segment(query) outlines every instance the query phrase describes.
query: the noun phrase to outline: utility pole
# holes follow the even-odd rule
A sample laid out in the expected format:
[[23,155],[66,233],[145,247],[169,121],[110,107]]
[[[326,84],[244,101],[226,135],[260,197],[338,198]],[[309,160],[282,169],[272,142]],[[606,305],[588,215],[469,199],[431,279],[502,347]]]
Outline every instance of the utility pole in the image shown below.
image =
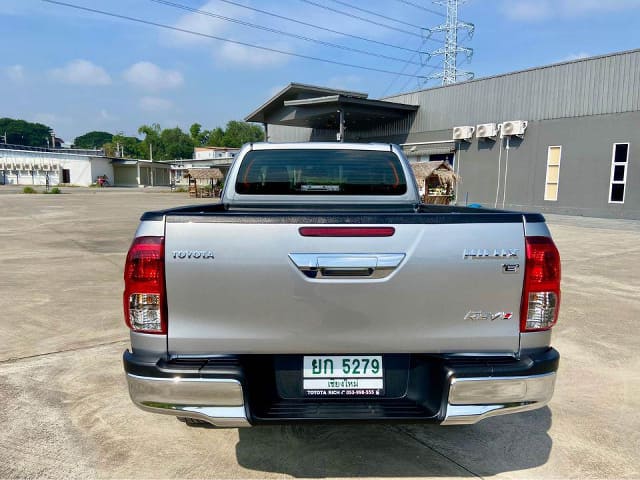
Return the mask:
[[436,79],[442,79],[442,85],[447,85],[455,83],[462,80],[468,80],[473,79],[474,75],[472,72],[458,70],[457,60],[458,54],[462,53],[466,55],[466,60],[470,61],[473,55],[473,49],[458,45],[458,34],[459,30],[466,30],[468,38],[471,39],[475,28],[473,24],[458,20],[458,10],[459,6],[467,2],[467,0],[434,0],[433,3],[438,5],[445,6],[447,10],[445,24],[440,25],[427,30],[428,32],[427,39],[434,33],[445,32],[445,46],[429,53],[429,58],[436,56],[444,56],[443,70],[428,77],[427,80]]
[[152,144],[149,144],[150,158],[151,161],[153,161],[153,153]]

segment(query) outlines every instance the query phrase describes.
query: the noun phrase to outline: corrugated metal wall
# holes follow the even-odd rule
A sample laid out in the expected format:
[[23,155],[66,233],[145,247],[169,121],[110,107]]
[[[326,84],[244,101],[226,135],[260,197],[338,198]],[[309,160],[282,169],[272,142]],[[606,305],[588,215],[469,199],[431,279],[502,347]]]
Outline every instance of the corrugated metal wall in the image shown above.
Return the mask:
[[[505,75],[445,87],[441,87],[390,97],[385,100],[421,106],[410,129],[411,133],[450,129],[454,126],[514,120],[526,120],[531,121],[627,112],[640,110],[640,49],[629,52],[610,55]],[[373,137],[407,133],[407,124],[401,123],[366,132],[366,137]]]

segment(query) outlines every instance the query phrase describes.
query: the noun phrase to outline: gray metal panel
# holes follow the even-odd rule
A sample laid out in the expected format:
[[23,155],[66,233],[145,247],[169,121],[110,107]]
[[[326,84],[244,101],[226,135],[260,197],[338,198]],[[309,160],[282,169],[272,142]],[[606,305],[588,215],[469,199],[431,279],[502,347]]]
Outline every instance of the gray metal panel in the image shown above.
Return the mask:
[[[449,129],[457,125],[471,125],[494,121],[498,122],[519,119],[532,121],[628,112],[640,109],[640,50],[581,60],[442,87],[394,96],[386,99],[395,102],[421,105],[410,129],[410,133]],[[399,122],[366,133],[367,137],[376,137],[406,133],[403,123]]]

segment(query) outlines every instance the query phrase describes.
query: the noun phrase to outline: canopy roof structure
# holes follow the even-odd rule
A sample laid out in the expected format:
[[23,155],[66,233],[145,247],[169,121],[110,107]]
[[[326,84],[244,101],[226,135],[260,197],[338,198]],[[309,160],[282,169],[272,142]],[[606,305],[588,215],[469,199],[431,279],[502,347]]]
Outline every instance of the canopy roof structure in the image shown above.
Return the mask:
[[348,130],[366,130],[390,122],[405,118],[417,110],[419,106],[387,101],[369,99],[367,94],[358,92],[340,90],[295,83],[291,83],[244,119],[248,122],[257,122],[269,124],[329,130],[331,129],[340,130],[340,111],[343,115],[344,127]]
[[200,180],[219,180],[224,178],[224,176],[220,169],[216,168],[191,168],[186,171],[184,175],[189,176],[193,179]]
[[412,163],[411,166],[415,177],[419,185],[424,183],[425,179],[430,178],[437,179],[441,185],[454,186],[459,179],[458,175],[454,171],[450,164],[446,161],[427,161],[429,162]]

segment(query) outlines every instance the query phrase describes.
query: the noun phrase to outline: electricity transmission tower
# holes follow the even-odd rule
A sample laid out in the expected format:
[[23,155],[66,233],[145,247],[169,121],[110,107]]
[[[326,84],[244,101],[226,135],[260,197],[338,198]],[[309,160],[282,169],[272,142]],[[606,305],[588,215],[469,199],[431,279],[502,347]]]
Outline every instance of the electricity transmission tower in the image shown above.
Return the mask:
[[445,36],[445,46],[429,53],[429,57],[438,56],[444,56],[443,70],[428,77],[427,80],[437,79],[441,79],[443,85],[447,85],[455,83],[462,80],[468,80],[473,79],[474,75],[472,72],[458,70],[457,58],[459,54],[466,54],[466,61],[470,61],[473,55],[473,49],[458,45],[458,33],[462,30],[466,30],[468,39],[472,38],[475,28],[473,24],[458,20],[458,10],[459,6],[467,2],[467,0],[434,0],[433,3],[439,5],[446,6],[447,11],[446,16],[446,23],[426,30],[430,38],[432,34],[444,32]]

